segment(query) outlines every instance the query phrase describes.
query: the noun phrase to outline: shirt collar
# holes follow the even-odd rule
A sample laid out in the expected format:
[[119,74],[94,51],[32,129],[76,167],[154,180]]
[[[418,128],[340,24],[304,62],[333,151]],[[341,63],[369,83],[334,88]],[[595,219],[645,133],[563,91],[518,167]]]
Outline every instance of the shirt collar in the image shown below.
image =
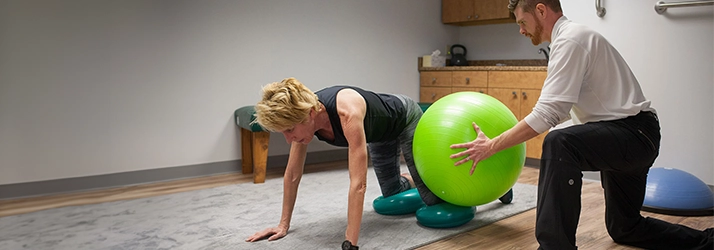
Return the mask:
[[569,19],[564,15],[558,19],[554,25],[551,36],[551,42],[554,41],[555,41],[555,39],[560,33],[560,28],[567,22],[569,22]]

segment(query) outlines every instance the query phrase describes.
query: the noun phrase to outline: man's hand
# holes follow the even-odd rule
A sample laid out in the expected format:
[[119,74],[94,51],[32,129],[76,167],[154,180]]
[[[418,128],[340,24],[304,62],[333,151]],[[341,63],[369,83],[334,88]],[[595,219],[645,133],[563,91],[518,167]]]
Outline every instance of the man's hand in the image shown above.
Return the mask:
[[472,166],[469,173],[472,175],[478,163],[483,160],[493,155],[490,144],[491,140],[485,135],[475,123],[472,123],[473,127],[477,134],[477,138],[470,142],[459,144],[454,144],[449,147],[453,149],[459,148],[463,148],[467,149],[463,151],[450,156],[451,159],[467,156],[462,159],[456,162],[455,165],[456,166],[463,164],[470,160],[473,161]]
[[271,241],[276,240],[282,238],[287,235],[287,228],[278,227],[274,227],[272,228],[268,228],[258,232],[254,234],[247,239],[246,238],[246,242],[254,242],[265,238],[269,236],[268,240]]

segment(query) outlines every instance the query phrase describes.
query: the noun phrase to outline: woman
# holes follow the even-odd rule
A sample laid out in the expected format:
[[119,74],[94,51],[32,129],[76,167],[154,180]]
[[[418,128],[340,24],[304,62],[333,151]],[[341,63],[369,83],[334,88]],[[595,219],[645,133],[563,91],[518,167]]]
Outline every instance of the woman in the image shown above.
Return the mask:
[[[416,186],[424,203],[428,206],[443,202],[426,187],[417,173],[412,154],[412,140],[416,126],[423,112],[417,102],[403,95],[381,94],[350,86],[335,86],[326,88],[314,93],[293,77],[269,84],[263,88],[263,98],[256,106],[256,122],[269,131],[282,132],[291,147],[284,179],[283,209],[279,225],[256,233],[245,241],[253,242],[269,236],[268,240],[275,240],[284,237],[288,231],[306,156],[307,146],[315,135],[320,140],[336,146],[348,147],[348,164],[350,183],[348,201],[348,222],[343,249],[356,249],[362,216],[366,182],[368,151],[384,197],[392,196]],[[400,150],[404,157],[411,175],[400,175]]]

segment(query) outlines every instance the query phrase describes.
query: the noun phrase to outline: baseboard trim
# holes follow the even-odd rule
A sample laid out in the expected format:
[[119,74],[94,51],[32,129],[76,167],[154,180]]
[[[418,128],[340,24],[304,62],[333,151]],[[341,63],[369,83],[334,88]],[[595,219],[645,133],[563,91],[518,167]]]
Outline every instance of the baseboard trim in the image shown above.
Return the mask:
[[[238,172],[242,171],[241,160],[232,160],[230,161],[216,162],[183,166],[125,172],[90,176],[11,184],[0,185],[0,200],[13,199],[56,194],[79,192],[102,189],[151,183],[198,177]],[[346,148],[326,151],[308,152],[306,159],[306,164],[313,164],[343,160],[347,160],[348,152]],[[284,167],[287,163],[288,155],[268,156],[267,167]]]
[[525,162],[524,165],[528,167],[539,168],[540,164],[540,159],[532,158],[525,158]]
[[[241,171],[241,160],[228,161],[182,166],[145,170],[100,175],[31,182],[0,185],[0,200],[4,200],[65,193],[69,193],[151,183],[222,174],[233,173]],[[332,150],[315,152],[308,152],[305,164],[315,164],[349,159],[347,149]],[[278,155],[268,157],[267,168],[282,167],[287,164],[288,155]],[[525,167],[539,168],[539,159],[526,158]],[[714,185],[708,185],[714,191]]]

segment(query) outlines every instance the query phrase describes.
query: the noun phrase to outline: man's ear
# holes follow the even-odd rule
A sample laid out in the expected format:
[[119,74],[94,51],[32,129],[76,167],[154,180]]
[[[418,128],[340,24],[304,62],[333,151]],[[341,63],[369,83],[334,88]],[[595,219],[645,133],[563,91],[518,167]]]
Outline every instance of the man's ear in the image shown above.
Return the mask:
[[535,7],[535,14],[539,17],[544,19],[547,14],[546,9],[547,11],[547,7],[546,5],[542,3],[538,3]]

